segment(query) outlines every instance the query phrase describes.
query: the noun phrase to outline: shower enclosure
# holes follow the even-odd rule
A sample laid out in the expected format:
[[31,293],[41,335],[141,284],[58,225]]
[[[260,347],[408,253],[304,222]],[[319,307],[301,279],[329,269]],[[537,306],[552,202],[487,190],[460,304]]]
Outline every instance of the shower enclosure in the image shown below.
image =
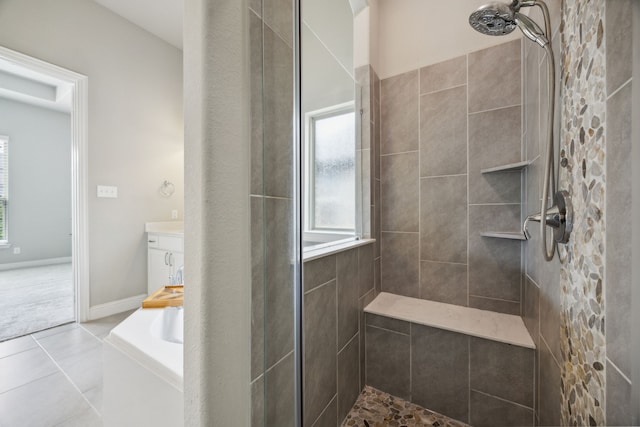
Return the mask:
[[[576,254],[583,250],[584,259],[600,259],[585,252],[602,246],[601,211],[589,211],[582,199],[601,201],[598,160],[588,166],[583,159],[595,159],[604,132],[602,99],[590,99],[608,76],[601,69],[603,37],[592,23],[604,18],[604,2],[587,5],[579,0],[548,1],[549,14],[541,1],[515,1],[508,5],[491,4],[475,12],[480,2],[349,1],[345,0],[280,2],[251,0],[246,13],[250,37],[251,179],[251,382],[252,424],[258,426],[340,426],[365,384],[473,425],[543,425],[605,420],[605,376],[619,372],[630,373],[615,351],[604,355],[603,270],[590,262],[577,266]],[[391,299],[447,310],[522,324],[528,340],[513,342],[411,317],[365,309]],[[558,197],[554,206],[547,200],[559,187],[580,198],[573,214],[575,237],[555,233],[562,257],[556,257],[547,243],[546,224],[572,232],[571,206]],[[575,76],[559,66],[587,49],[593,49],[593,64],[580,64],[581,75]],[[592,101],[578,116],[565,91],[573,93],[573,102]],[[497,39],[475,33],[466,23],[483,32],[502,35],[518,27],[522,30]],[[594,297],[587,302],[571,299],[579,289]],[[527,231],[527,222],[541,221],[541,229]],[[574,246],[586,236],[594,239],[585,246]],[[593,225],[593,235],[585,231],[585,224]],[[425,23],[425,17],[447,17]],[[585,130],[571,125],[589,123]]]

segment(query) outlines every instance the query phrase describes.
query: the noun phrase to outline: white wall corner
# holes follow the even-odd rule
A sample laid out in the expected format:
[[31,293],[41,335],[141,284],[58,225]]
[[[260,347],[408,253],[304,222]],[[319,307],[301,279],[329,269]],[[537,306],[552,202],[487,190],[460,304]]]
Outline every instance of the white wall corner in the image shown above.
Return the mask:
[[250,156],[249,113],[249,50],[247,0],[185,0],[184,64],[185,128],[185,267],[190,280],[185,289],[185,353],[184,378],[185,426],[249,426],[251,409],[250,375],[251,297],[249,197]]

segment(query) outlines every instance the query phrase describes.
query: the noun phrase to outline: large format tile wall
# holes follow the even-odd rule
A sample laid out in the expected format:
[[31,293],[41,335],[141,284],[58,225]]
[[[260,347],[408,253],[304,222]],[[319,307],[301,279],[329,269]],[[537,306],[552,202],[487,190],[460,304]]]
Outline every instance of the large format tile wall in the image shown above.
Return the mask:
[[366,347],[367,359],[366,372],[367,384],[452,418],[477,426],[534,426],[534,350],[367,313],[366,318]]
[[304,266],[304,372],[303,376],[304,392],[304,426],[338,426],[349,412],[365,384],[364,379],[364,334],[363,309],[374,297],[373,243],[362,246],[307,262]]
[[632,116],[632,48],[634,30],[632,26],[632,0],[609,0],[605,2],[606,86],[607,97],[606,104],[607,125],[606,130],[606,186],[607,190],[605,208],[606,223],[605,258],[606,377],[606,425],[631,425],[633,421],[631,384],[632,370],[631,296],[632,292],[632,221],[631,212],[632,194],[631,171],[633,167],[631,154],[632,146],[631,126]]
[[[536,409],[540,425],[631,425],[631,306],[631,220],[628,216],[631,200],[630,152],[631,148],[631,64],[632,2],[628,0],[590,1],[570,0],[556,1],[549,2],[552,11],[553,45],[556,53],[558,84],[556,111],[556,146],[568,167],[560,169],[559,188],[570,191],[576,212],[574,231],[568,246],[560,248],[563,261],[544,262],[539,245],[539,232],[533,231],[534,240],[525,246],[526,267],[523,314],[527,326],[537,346]],[[532,44],[524,48],[524,158],[533,161],[526,173],[526,194],[524,198],[524,214],[539,211],[546,126],[547,97],[546,56]],[[560,15],[564,21],[562,27],[558,23]]]
[[[304,291],[304,361],[303,365],[304,409],[304,426],[339,426],[348,413],[365,385],[365,352],[364,309],[375,297],[379,288],[380,255],[379,240],[362,246],[305,262],[303,283]],[[360,191],[361,203],[358,210],[363,226],[363,237],[378,239],[379,233],[379,186],[379,90],[379,79],[370,66],[356,68],[356,81],[360,88],[357,107],[361,112],[359,119],[360,137],[357,151],[360,167]]]
[[293,121],[293,16],[292,3],[273,0],[250,0],[248,18],[250,41],[251,146],[251,197],[252,297],[252,364],[251,368],[252,404],[252,426],[295,426],[295,373],[293,288],[294,284],[293,253],[293,193],[292,189],[293,163]]
[[[252,283],[252,426],[295,426],[294,348],[293,333],[294,324],[293,289],[294,283],[293,260],[292,137],[293,76],[292,17],[291,2],[251,0],[248,10],[251,51],[251,130],[252,140],[251,159]],[[304,426],[336,425],[345,417],[364,385],[364,335],[359,332],[363,317],[363,309],[374,297],[374,271],[379,276],[379,246],[375,243],[305,263],[304,294]],[[376,236],[375,219],[379,206],[374,173],[380,174],[375,161],[379,138],[376,123],[379,125],[378,79],[371,67],[360,72],[362,91],[361,142],[357,154],[361,156],[362,200],[368,215],[364,215],[364,237]],[[319,273],[332,277],[326,281],[316,282]]]
[[[557,254],[552,262],[545,262],[541,249],[538,223],[532,223],[530,230],[532,238],[524,244],[523,306],[522,315],[526,325],[536,345],[536,380],[535,407],[538,425],[560,425],[560,365],[562,361],[560,347],[560,300],[561,296],[560,279],[560,263]],[[523,126],[522,130],[523,154],[522,158],[531,162],[524,173],[523,217],[540,211],[544,171],[544,156],[547,144],[548,80],[548,66],[546,54],[537,44],[524,40],[523,45]],[[561,0],[547,1],[552,19],[552,40],[556,69],[556,88],[554,137],[556,152],[559,151],[560,131],[561,55],[560,10]],[[542,24],[543,19],[537,8],[533,8],[531,17]]]
[[521,311],[521,241],[480,237],[482,231],[516,231],[520,230],[521,202],[521,172],[481,173],[481,169],[518,162],[521,158],[521,41],[517,40],[381,80],[380,94],[381,112],[380,174],[381,180],[381,290],[392,293],[519,315]]

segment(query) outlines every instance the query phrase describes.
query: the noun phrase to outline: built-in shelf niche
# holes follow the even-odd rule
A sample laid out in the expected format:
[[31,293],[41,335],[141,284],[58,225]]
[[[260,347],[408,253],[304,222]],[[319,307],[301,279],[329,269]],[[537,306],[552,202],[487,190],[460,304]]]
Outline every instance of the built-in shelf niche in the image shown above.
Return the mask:
[[516,240],[524,241],[527,240],[523,232],[506,232],[489,231],[485,232],[481,232],[480,234],[482,237],[503,239]]
[[[491,168],[481,169],[481,173],[484,174],[504,172],[517,172],[526,169],[531,163],[531,161],[522,161],[519,162],[496,166]],[[511,232],[493,231],[480,232],[481,237],[515,240],[523,241],[527,240],[522,231]]]
[[521,161],[521,162],[506,164],[484,169],[481,169],[481,173],[485,174],[488,173],[506,172],[521,171],[531,164],[531,161]]

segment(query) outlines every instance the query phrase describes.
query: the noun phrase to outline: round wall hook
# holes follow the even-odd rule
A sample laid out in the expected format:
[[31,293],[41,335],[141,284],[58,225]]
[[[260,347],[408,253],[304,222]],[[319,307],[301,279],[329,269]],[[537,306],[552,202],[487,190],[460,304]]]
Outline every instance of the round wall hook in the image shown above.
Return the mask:
[[165,197],[171,197],[175,191],[175,185],[166,179],[162,184],[159,191]]

